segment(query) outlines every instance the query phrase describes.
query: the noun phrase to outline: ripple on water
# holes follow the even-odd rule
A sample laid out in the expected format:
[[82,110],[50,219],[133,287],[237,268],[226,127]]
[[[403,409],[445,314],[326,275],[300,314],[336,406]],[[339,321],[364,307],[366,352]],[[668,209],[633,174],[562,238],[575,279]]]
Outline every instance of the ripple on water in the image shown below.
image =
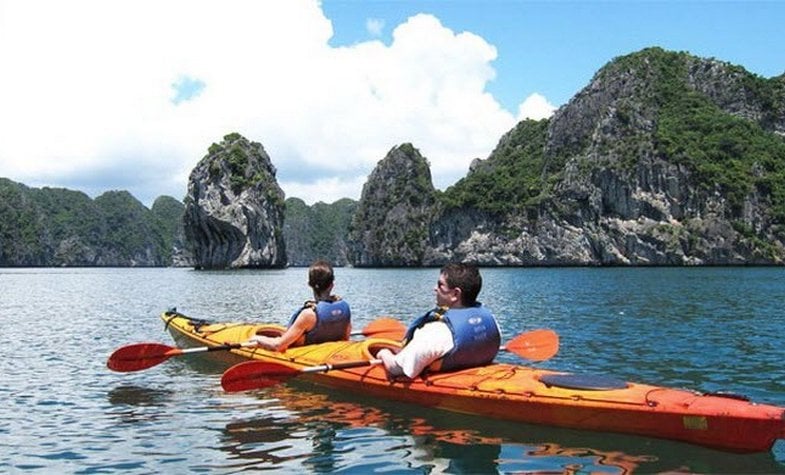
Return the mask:
[[[0,271],[0,317],[4,325],[4,358],[0,358],[0,399],[0,473],[229,473],[249,470],[287,472],[505,473],[522,472],[591,473],[734,472],[785,473],[785,444],[778,443],[771,454],[737,455],[651,439],[507,423],[435,411],[292,383],[245,394],[224,394],[219,383],[224,368],[194,357],[176,358],[139,373],[119,374],[106,370],[106,359],[116,347],[149,340],[171,344],[158,313],[172,306],[197,317],[224,320],[246,318],[284,323],[306,297],[305,270],[229,272],[197,272],[181,269],[40,269]],[[785,315],[779,310],[785,297],[785,269],[483,269],[484,285],[481,300],[497,313],[506,339],[527,330],[548,326],[560,333],[561,349],[556,357],[537,366],[703,390],[725,390],[785,406],[785,350],[780,341]],[[436,270],[357,269],[341,268],[336,270],[339,293],[351,301],[359,326],[382,314],[408,320],[432,305]],[[520,363],[514,355],[503,354],[499,360]]]

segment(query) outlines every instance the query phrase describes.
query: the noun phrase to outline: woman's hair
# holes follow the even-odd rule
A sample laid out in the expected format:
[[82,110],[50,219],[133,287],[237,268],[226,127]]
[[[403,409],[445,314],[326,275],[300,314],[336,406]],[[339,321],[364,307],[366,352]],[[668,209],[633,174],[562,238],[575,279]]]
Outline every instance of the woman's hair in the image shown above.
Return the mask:
[[473,265],[460,263],[453,263],[445,265],[441,270],[444,275],[446,284],[451,288],[461,288],[462,305],[470,306],[475,304],[478,295],[482,287],[482,279],[477,267]]
[[317,260],[309,267],[309,276],[308,285],[313,288],[317,292],[321,292],[328,288],[330,284],[332,284],[334,280],[334,276],[333,269],[329,262],[322,260]]

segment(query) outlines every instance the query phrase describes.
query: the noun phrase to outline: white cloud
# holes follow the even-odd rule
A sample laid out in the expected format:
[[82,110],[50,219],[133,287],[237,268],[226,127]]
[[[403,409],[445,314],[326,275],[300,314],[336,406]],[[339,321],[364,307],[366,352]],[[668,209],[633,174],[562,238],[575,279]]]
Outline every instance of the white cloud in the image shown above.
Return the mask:
[[553,114],[557,107],[547,101],[545,97],[537,93],[533,93],[522,102],[519,106],[518,120],[530,119],[537,120],[548,118]]
[[285,193],[287,197],[297,197],[310,204],[320,201],[329,204],[344,198],[354,196],[360,190],[361,190],[367,179],[366,175],[343,178],[339,177],[315,178],[311,183],[279,181],[279,184]]
[[[0,105],[0,175],[33,186],[64,186],[94,193],[111,189],[126,189],[148,205],[159,193],[183,198],[188,174],[212,144],[231,131],[263,144],[279,172],[278,179],[288,196],[329,203],[340,197],[359,198],[362,184],[377,162],[395,145],[410,141],[429,159],[435,184],[442,188],[464,176],[473,157],[485,157],[516,120],[484,88],[494,75],[495,48],[476,34],[452,32],[431,15],[417,15],[395,28],[390,46],[375,40],[337,49],[328,45],[333,29],[317,1],[279,1],[229,0],[225,2],[182,0],[155,1],[53,0],[0,0]],[[173,104],[177,86],[198,88],[188,99]],[[318,177],[308,169],[320,169]]]
[[382,35],[384,28],[385,24],[384,20],[379,19],[375,18],[370,18],[366,20],[366,29],[370,35],[374,37],[378,37]]

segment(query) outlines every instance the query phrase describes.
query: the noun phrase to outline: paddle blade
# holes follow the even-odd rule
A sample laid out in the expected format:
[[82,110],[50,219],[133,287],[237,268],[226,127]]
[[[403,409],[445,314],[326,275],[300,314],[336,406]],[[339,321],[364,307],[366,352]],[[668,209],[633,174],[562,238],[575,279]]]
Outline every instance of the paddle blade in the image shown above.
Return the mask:
[[247,361],[233,366],[223,373],[221,380],[221,385],[226,392],[236,392],[264,388],[279,384],[301,373],[300,371],[278,363],[259,361]]
[[396,319],[389,317],[383,317],[373,321],[364,327],[362,333],[365,336],[372,336],[380,338],[402,339],[406,330],[406,326]]
[[118,349],[111,354],[107,362],[107,367],[111,370],[119,372],[131,372],[146,369],[157,365],[174,355],[175,348],[166,345],[155,343],[141,343],[124,346]]
[[559,337],[554,331],[547,329],[538,329],[521,334],[510,341],[510,342],[502,348],[510,351],[523,358],[534,361],[540,361],[548,359],[552,357],[558,352],[559,346]]

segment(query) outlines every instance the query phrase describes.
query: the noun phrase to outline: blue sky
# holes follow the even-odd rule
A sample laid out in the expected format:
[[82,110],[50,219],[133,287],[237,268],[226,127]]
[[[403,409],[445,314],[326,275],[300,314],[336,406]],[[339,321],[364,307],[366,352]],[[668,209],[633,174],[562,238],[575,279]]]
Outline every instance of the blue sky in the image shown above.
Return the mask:
[[393,27],[418,13],[430,13],[439,18],[445,26],[457,32],[470,31],[481,36],[498,50],[498,57],[493,64],[497,74],[486,88],[511,112],[531,93],[541,93],[556,105],[562,105],[587,84],[595,72],[613,58],[653,46],[675,51],[686,51],[698,56],[715,58],[744,66],[748,70],[768,78],[785,73],[785,1],[766,1],[542,1],[507,0],[497,1],[454,0],[433,1],[327,0],[322,3],[325,13],[333,22],[335,32],[330,44],[347,45],[368,40],[371,36],[366,27],[367,18],[380,19],[384,25],[382,39],[389,44]]
[[223,1],[155,0],[0,0],[0,117],[0,175],[32,186],[62,186],[95,195],[114,189],[126,189],[148,206],[161,194],[184,198],[189,174],[213,142],[234,131],[263,144],[278,171],[277,178],[287,196],[330,203],[342,197],[358,198],[367,176],[392,147],[410,141],[429,160],[435,186],[443,189],[465,175],[473,158],[487,158],[501,136],[524,117],[545,118],[588,84],[594,73],[613,58],[653,46],[727,61],[767,78],[785,73],[785,56],[782,52],[785,1],[623,2],[599,1],[453,1],[227,0]]

